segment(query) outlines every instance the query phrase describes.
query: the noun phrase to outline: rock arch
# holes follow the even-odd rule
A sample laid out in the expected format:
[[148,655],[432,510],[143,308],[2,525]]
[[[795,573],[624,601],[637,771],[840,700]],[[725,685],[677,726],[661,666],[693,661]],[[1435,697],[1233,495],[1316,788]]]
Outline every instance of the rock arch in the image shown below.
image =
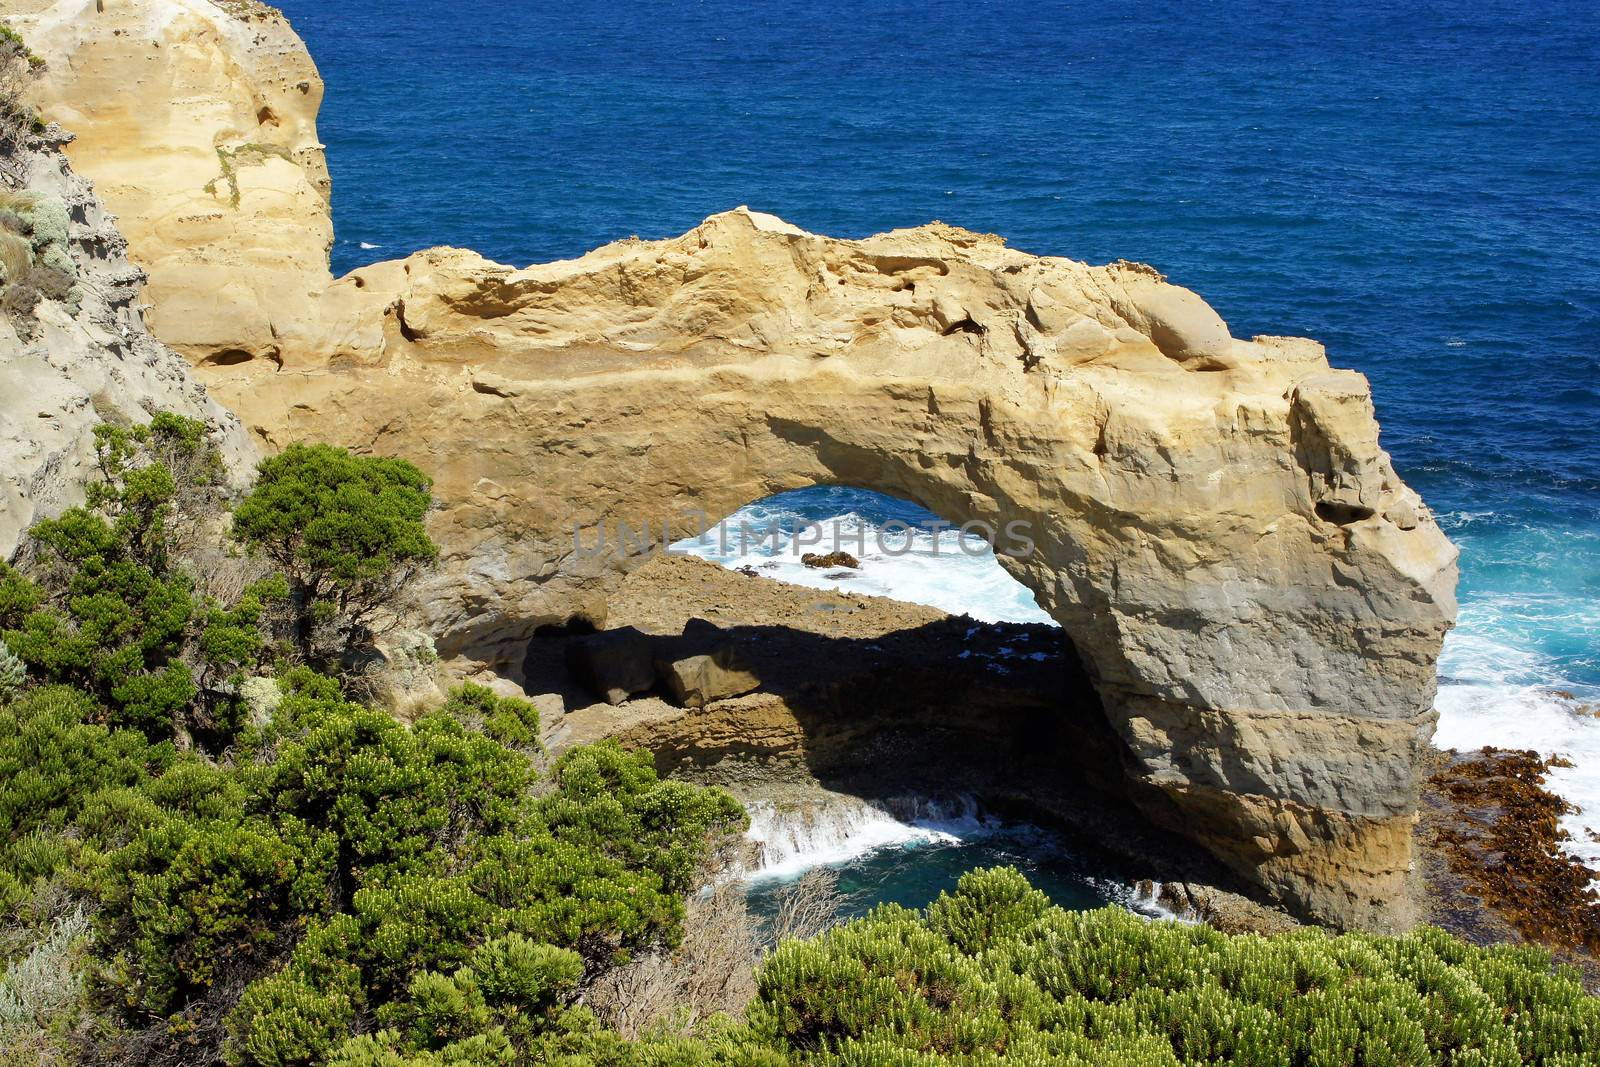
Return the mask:
[[310,438],[412,458],[436,477],[444,566],[424,594],[443,651],[511,666],[536,626],[580,615],[603,619],[606,594],[631,561],[574,551],[573,529],[701,512],[716,520],[752,499],[819,482],[843,482],[912,499],[951,521],[1025,522],[1037,550],[1004,562],[1076,640],[1124,744],[1131,791],[1154,818],[1190,836],[1298,913],[1346,926],[1403,926],[1420,755],[1433,729],[1434,661],[1454,615],[1455,551],[1382,453],[1365,378],[1330,368],[1319,344],[1285,337],[1237,341],[1205,301],[1138,264],[1098,267],[1011,251],[998,239],[938,224],[854,241],[827,239],[744,209],[715,216],[676,240],[616,242],[575,260],[517,270],[446,248],[356,271],[321,294],[313,322],[284,344],[279,359],[196,370],[270,447]]

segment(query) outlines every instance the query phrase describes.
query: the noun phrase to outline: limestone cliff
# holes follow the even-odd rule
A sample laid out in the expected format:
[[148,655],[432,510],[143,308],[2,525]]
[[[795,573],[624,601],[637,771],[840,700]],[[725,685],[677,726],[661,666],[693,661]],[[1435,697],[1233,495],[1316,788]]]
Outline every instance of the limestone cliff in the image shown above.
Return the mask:
[[147,421],[151,413],[163,410],[200,418],[216,429],[225,462],[237,478],[245,477],[256,454],[237,417],[210,399],[190,375],[187,361],[149,336],[135,304],[144,276],[127,260],[125,243],[87,181],[73,173],[60,149],[61,134],[52,128],[28,150],[8,152],[1,161],[6,196],[21,195],[33,209],[60,210],[74,283],[66,299],[44,299],[24,314],[0,314],[0,456],[0,560],[13,555],[23,531],[40,519],[82,502],[85,481],[96,474],[91,428],[103,420]]
[[[617,522],[689,532],[693,511],[714,520],[768,493],[821,482],[849,483],[917,500],[952,522],[1020,523],[1033,548],[1001,559],[1065,628],[1099,690],[1133,798],[1299,913],[1370,928],[1403,925],[1420,756],[1432,732],[1435,658],[1454,616],[1455,551],[1382,453],[1366,379],[1330,367],[1319,344],[1290,338],[1236,339],[1203,299],[1135,263],[1097,267],[1009,250],[1000,239],[938,224],[852,241],[829,239],[743,209],[714,216],[678,239],[615,242],[576,260],[517,269],[444,248],[359,270],[302,301],[328,243],[310,121],[318,88],[279,19],[250,7],[241,33],[204,0],[7,2],[59,78],[62,103],[102,131],[79,150],[110,182],[147,168],[154,193],[129,235],[151,269],[160,331],[202,363],[202,378],[271,448],[310,438],[410,458],[434,475],[441,506],[431,520],[445,563],[425,595],[442,652],[481,660],[514,677],[536,627],[582,615],[596,621],[638,551],[616,545]],[[212,181],[198,161],[271,134],[285,153]],[[262,274],[273,300],[241,271],[265,249],[290,252],[297,271]],[[591,547],[601,525],[613,536],[605,554],[577,550],[574,527]],[[137,86],[123,112],[110,98],[117,77]]]
[[[631,561],[615,544],[616,525],[674,520],[681,536],[699,511],[714,519],[769,493],[820,482],[849,483],[914,499],[953,522],[1024,523],[1035,550],[1003,561],[1072,636],[1099,687],[1144,805],[1307,914],[1372,925],[1399,924],[1417,785],[1416,761],[1433,729],[1434,660],[1454,615],[1455,552],[1380,449],[1366,379],[1329,368],[1320,345],[1287,338],[1236,340],[1203,300],[1136,265],[1091,266],[1010,251],[1000,240],[937,224],[850,242],[815,235],[741,209],[713,217],[680,239],[616,242],[577,260],[516,270],[462,251],[436,250],[354,272],[324,296],[323,349],[286,357],[282,366],[212,367],[204,380],[272,446],[316,438],[413,459],[435,475],[441,506],[432,523],[446,564],[427,597],[442,649],[515,667],[535,627],[575,615],[604,618],[606,594]],[[602,525],[614,539],[603,557],[575,549],[574,526],[591,547]]]
[[328,173],[314,123],[324,87],[303,43],[278,11],[249,0],[0,0],[0,13],[47,63],[33,94],[42,114],[77,135],[67,151],[75,170],[90,179],[130,242],[133,260],[150,276],[145,295],[151,332],[198,363],[276,358],[312,317],[311,308],[329,281],[328,252],[332,239]]

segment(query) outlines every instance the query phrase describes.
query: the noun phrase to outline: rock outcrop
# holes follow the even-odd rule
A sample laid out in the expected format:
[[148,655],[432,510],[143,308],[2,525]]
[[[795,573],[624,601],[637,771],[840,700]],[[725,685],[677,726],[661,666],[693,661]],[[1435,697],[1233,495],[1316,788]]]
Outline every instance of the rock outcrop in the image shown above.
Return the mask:
[[447,248],[356,271],[324,295],[323,345],[270,368],[201,368],[206,381],[271,447],[313,438],[411,458],[435,475],[441,506],[432,523],[446,563],[427,597],[442,651],[516,667],[535,628],[579,616],[603,621],[606,595],[642,546],[618,543],[621,524],[657,545],[770,493],[817,483],[846,483],[913,499],[954,523],[982,522],[1012,554],[1000,558],[1071,635],[1097,683],[1145,808],[1206,845],[1302,914],[1371,926],[1402,925],[1419,756],[1432,732],[1435,659],[1454,613],[1455,552],[1380,450],[1368,387],[1359,373],[1331,370],[1320,345],[1292,338],[1234,339],[1201,298],[1131,264],[1097,267],[1014,252],[997,239],[938,224],[857,241],[830,240],[744,209],[715,216],[679,239],[617,242],[576,260],[518,270]]
[[[770,493],[828,481],[912,498],[954,523],[984,522],[1006,551],[1001,561],[1067,630],[1093,679],[1119,739],[1129,791],[1152,816],[1195,839],[1294,911],[1343,925],[1403,926],[1420,757],[1432,732],[1436,655],[1454,616],[1455,552],[1381,451],[1366,380],[1331,368],[1319,344],[1292,338],[1236,339],[1205,300],[1135,263],[1097,267],[1009,250],[1000,239],[938,224],[852,241],[824,238],[744,208],[718,215],[677,239],[612,243],[576,260],[518,269],[445,248],[358,270],[305,301],[327,246],[321,164],[308,124],[319,90],[278,20],[251,8],[236,35],[200,0],[104,0],[7,0],[21,28],[61,78],[59,108],[80,107],[85,169],[100,173],[151,276],[159,332],[200,363],[202,377],[269,447],[311,439],[412,459],[435,476],[443,567],[425,594],[441,652],[480,660],[515,678],[534,630],[577,617],[603,621],[608,593],[648,546],[618,539],[622,522],[658,544]],[[279,146],[248,168],[199,165],[259,142]],[[116,189],[137,173],[153,190],[147,211]],[[248,280],[264,249],[296,265]]]
[[332,240],[329,178],[315,123],[324,85],[302,42],[282,14],[254,0],[0,0],[0,13],[47,63],[35,86],[35,101],[44,115],[77,135],[67,151],[75,170],[92,181],[130,243],[133,260],[150,276],[145,295],[151,332],[195,362],[231,363],[276,359],[316,317],[313,308],[329,282],[328,253]]
[[73,173],[59,147],[65,136],[51,128],[28,149],[6,154],[3,167],[6,195],[21,194],[35,208],[49,208],[65,220],[66,246],[75,283],[66,299],[43,299],[25,315],[0,313],[0,456],[0,560],[13,555],[24,531],[36,521],[83,502],[85,482],[97,474],[91,428],[104,420],[144,422],[157,410],[203,419],[215,430],[229,471],[242,480],[257,455],[237,417],[213,401],[191,376],[188,361],[148,335],[135,304],[144,276],[126,259],[124,242],[87,181]]

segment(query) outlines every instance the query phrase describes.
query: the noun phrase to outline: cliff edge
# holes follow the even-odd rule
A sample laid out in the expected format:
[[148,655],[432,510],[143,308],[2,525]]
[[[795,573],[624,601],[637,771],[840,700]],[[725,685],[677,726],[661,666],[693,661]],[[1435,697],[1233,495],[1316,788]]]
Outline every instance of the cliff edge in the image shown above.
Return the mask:
[[129,242],[132,260],[149,275],[145,295],[151,332],[198,364],[276,358],[312,319],[317,296],[331,280],[327,258],[332,239],[329,176],[315,124],[324,85],[303,43],[280,12],[252,0],[0,0],[0,13],[46,63],[32,89],[41,113],[76,135],[65,150],[76,172],[91,180]]

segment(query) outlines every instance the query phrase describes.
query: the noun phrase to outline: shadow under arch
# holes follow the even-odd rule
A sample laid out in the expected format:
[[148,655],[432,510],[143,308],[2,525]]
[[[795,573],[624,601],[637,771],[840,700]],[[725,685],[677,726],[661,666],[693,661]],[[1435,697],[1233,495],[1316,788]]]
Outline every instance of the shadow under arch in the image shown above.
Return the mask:
[[[750,502],[696,537],[664,538],[632,563],[658,577],[677,574],[660,555],[686,555],[720,565],[715,608],[700,600],[652,610],[623,592],[621,621],[667,637],[691,620],[710,615],[762,683],[757,695],[721,701],[677,718],[646,713],[636,725],[613,719],[606,736],[652,752],[659,772],[730,786],[747,795],[787,786],[813,786],[882,803],[910,796],[973,797],[990,811],[1053,828],[1102,871],[1125,883],[1196,882],[1243,892],[1250,887],[1199,847],[1152,822],[1127,795],[1137,763],[1110,723],[1074,642],[998,562],[986,526],[960,528],[911,501],[838,483],[823,483]],[[870,635],[852,633],[826,612],[784,623],[762,620],[760,609],[718,611],[736,600],[806,600],[811,591],[906,600],[950,614],[922,611],[911,625]],[[597,696],[567,670],[567,644],[594,631],[585,619],[535,636],[522,669],[530,691],[559,691],[567,708],[598,708]],[[840,552],[855,556],[849,563],[810,568],[802,557]],[[703,564],[680,579],[687,587],[707,580]],[[660,686],[641,697],[667,698]]]

